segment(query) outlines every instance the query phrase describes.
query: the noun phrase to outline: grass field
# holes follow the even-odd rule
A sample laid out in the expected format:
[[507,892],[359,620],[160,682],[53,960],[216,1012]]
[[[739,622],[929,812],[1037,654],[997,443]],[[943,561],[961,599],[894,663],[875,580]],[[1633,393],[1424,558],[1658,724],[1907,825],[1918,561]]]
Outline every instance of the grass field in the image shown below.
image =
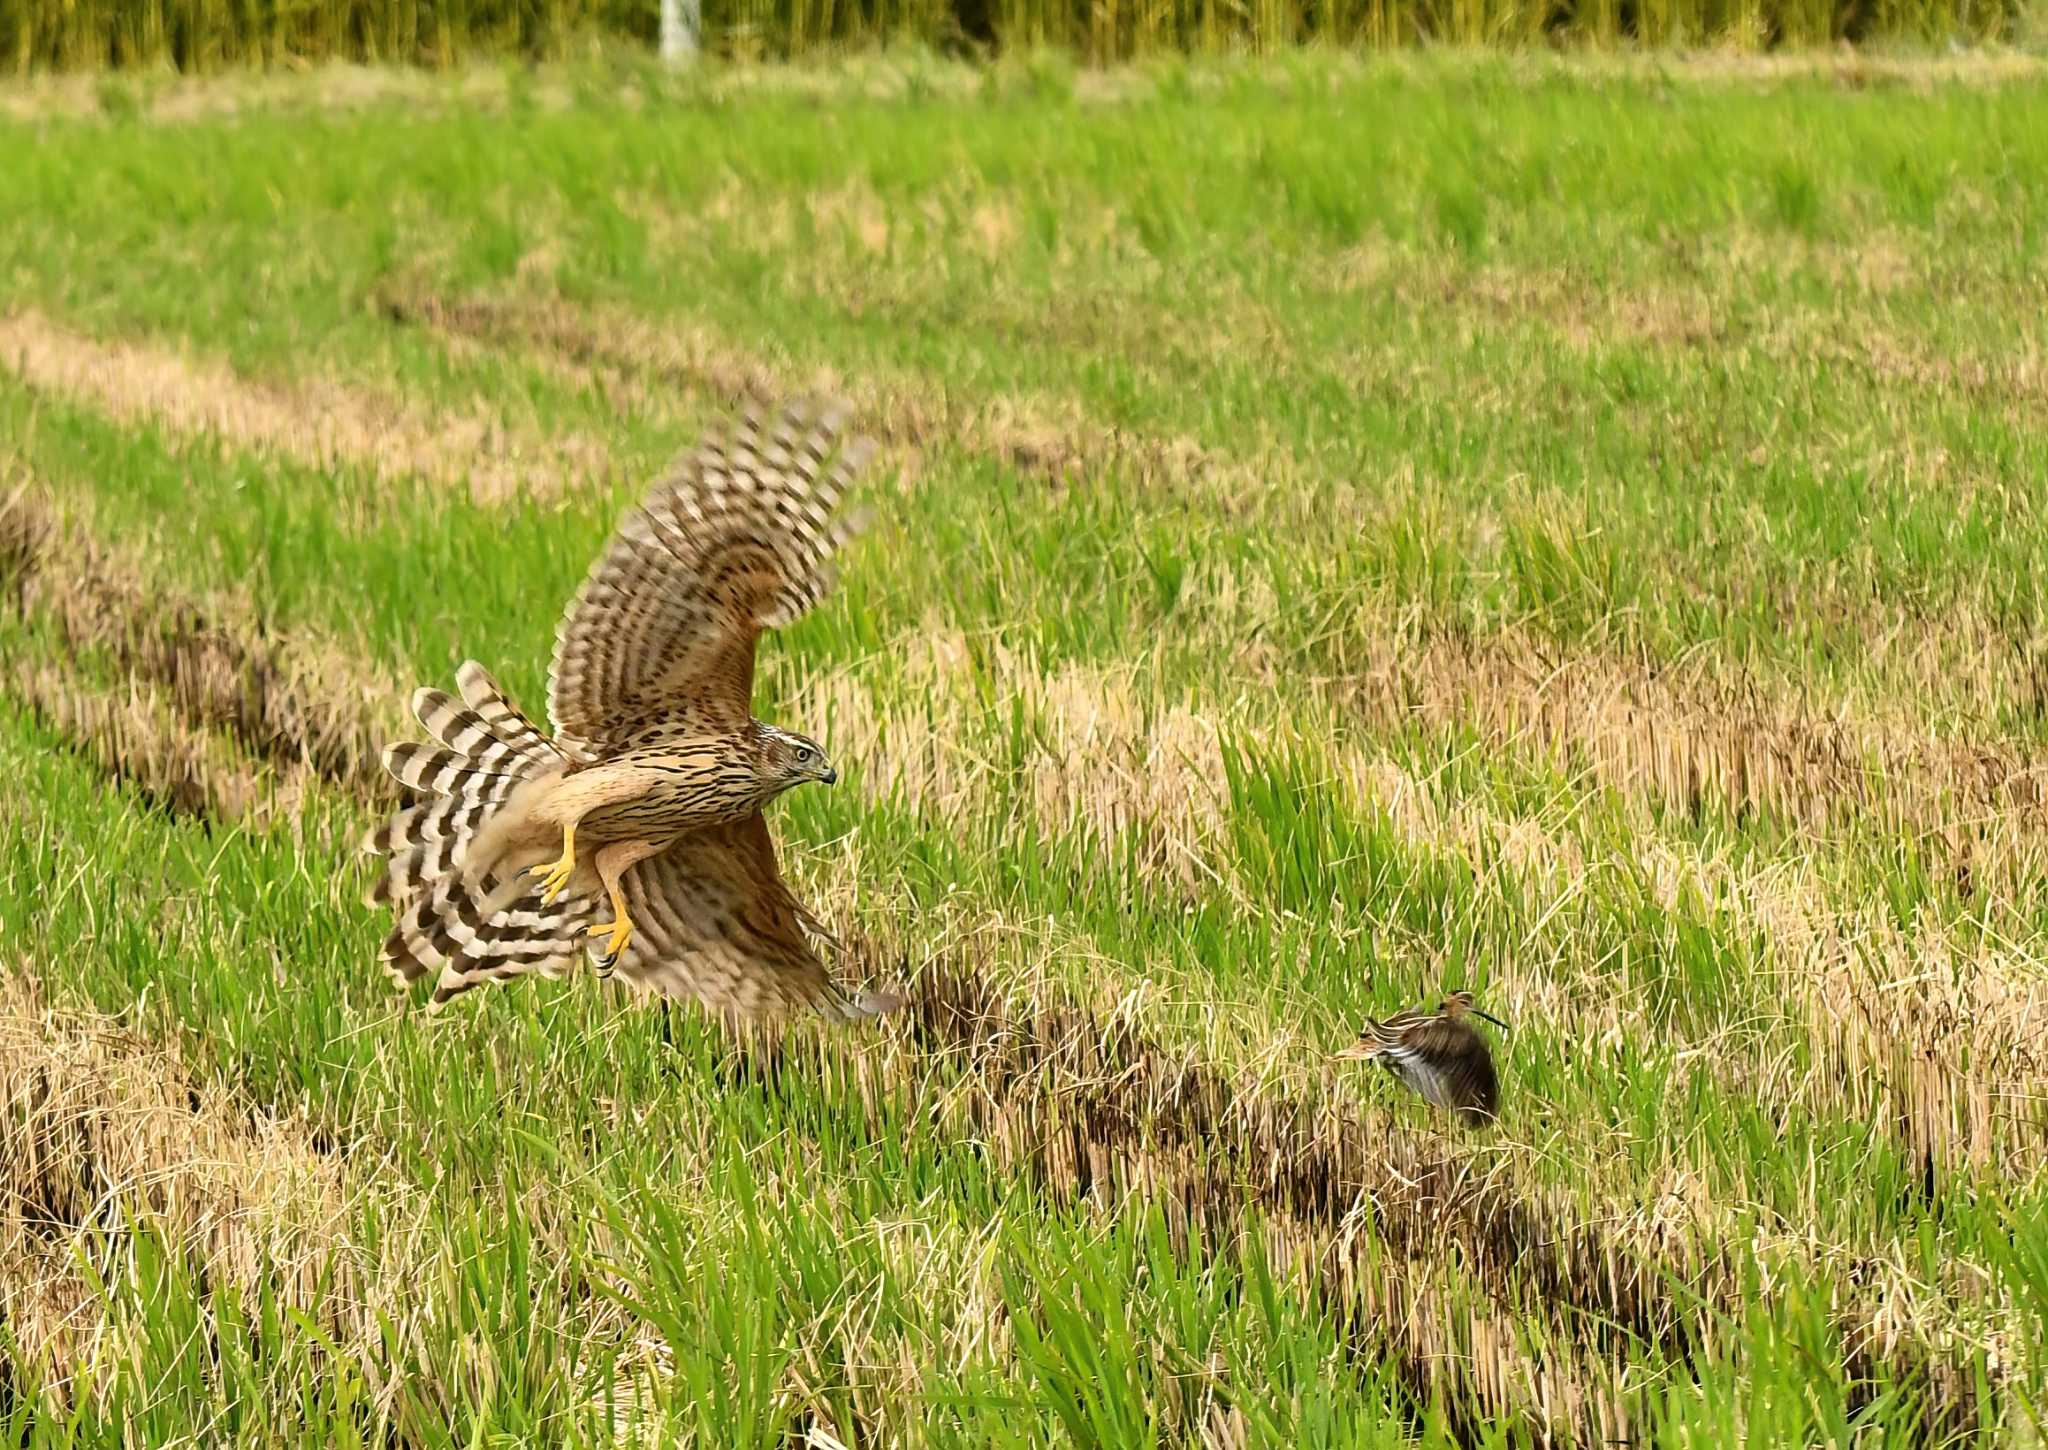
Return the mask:
[[[2016,45],[2038,49],[2048,38],[2048,9],[2041,0],[1528,0],[1151,0],[1140,5],[1113,0],[698,0],[702,48],[719,58],[756,63],[908,45],[982,59],[1048,46],[1098,63],[1190,54],[1285,51],[1304,44],[1382,49],[1424,45],[1621,49],[1704,46],[1750,52],[1857,46]],[[658,40],[660,0],[0,0],[0,74],[121,72],[149,82],[168,70],[189,74],[253,67],[305,67],[334,62],[417,64],[446,69],[503,57],[526,61],[581,60],[620,44],[646,51]]]
[[[1046,62],[977,73],[913,61],[670,81],[636,66],[416,77],[337,72],[136,92],[42,84],[0,96],[0,827],[0,1418],[8,1444],[1162,1445],[2036,1443],[2048,1393],[2048,601],[2048,91],[2034,65],[1302,60],[1074,75]],[[474,656],[536,711],[558,612],[623,506],[735,399],[825,380],[885,446],[839,592],[764,650],[758,713],[821,737],[844,777],[773,809],[787,872],[844,942],[846,975],[912,989],[898,1020],[732,1043],[688,1008],[671,1025],[587,977],[470,994],[434,1020],[391,993],[355,840],[396,795],[376,764],[411,691]],[[1503,1122],[1470,1134],[1331,1052],[1373,1016],[1461,985],[1502,1018]]]

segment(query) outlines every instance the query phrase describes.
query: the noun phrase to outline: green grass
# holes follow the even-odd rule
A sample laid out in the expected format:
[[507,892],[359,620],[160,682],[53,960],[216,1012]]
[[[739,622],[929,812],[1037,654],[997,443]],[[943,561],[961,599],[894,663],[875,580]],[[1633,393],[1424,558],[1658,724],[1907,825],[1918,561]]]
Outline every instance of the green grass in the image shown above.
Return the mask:
[[[1620,64],[1294,59],[1114,72],[1089,89],[923,62],[674,82],[649,69],[539,71],[528,94],[457,78],[339,104],[228,82],[194,113],[3,113],[0,305],[98,365],[83,390],[54,386],[0,315],[0,474],[58,526],[0,633],[0,925],[12,986],[54,1006],[44,1075],[103,1051],[229,1124],[268,1124],[337,1217],[249,1248],[179,1208],[181,1112],[153,1139],[122,1138],[117,1091],[75,1152],[10,1085],[0,1200],[0,1422],[24,1443],[609,1443],[628,1409],[685,1443],[765,1446],[820,1427],[847,1444],[1523,1443],[1545,1432],[1675,1445],[2025,1438],[2042,1409],[2048,1072],[2029,1024],[2042,990],[2041,686],[2048,110],[2038,83],[1907,68],[1862,79]],[[726,402],[709,357],[799,380],[831,368],[894,439],[839,590],[765,648],[759,711],[823,738],[846,778],[775,809],[787,871],[869,970],[918,982],[916,1025],[732,1044],[687,1008],[667,1024],[581,979],[472,994],[435,1024],[395,1007],[352,848],[377,806],[329,779],[270,812],[224,805],[302,786],[293,739],[205,731],[188,704],[209,634],[329,662],[288,688],[387,731],[409,686],[477,657],[537,710],[555,618],[621,508]],[[532,439],[601,438],[614,473],[498,504],[355,457],[318,469],[255,436],[181,429],[144,384],[181,366],[187,391],[242,387],[314,414],[323,387]],[[1505,1122],[1477,1139],[1325,1056],[1371,1015],[1468,983],[1504,1018]],[[100,1350],[28,1343],[51,1285],[78,1292]],[[47,1220],[67,1173],[128,1208]],[[114,722],[134,695],[173,721],[169,740]],[[163,772],[205,732],[183,796]]]

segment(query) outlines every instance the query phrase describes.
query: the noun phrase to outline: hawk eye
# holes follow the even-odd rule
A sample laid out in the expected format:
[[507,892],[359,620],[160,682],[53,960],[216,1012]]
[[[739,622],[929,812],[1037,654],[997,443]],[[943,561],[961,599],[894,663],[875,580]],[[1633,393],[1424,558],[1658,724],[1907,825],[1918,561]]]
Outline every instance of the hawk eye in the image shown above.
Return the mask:
[[796,754],[796,758],[799,763],[808,763],[813,757],[813,751],[807,747],[798,747]]

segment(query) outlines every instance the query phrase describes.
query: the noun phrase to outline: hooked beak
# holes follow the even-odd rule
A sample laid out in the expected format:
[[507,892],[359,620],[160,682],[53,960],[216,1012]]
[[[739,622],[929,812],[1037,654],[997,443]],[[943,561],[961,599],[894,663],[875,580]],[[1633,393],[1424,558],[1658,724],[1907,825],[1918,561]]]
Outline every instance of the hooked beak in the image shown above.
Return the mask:
[[1378,1044],[1368,1039],[1362,1039],[1331,1055],[1331,1061],[1359,1060],[1371,1057],[1378,1049]]
[[1509,1030],[1508,1025],[1484,1010],[1474,1007],[1468,1009],[1475,1015],[1479,1016],[1501,1028],[1504,1032]]
[[826,785],[835,785],[839,777],[836,768],[828,766],[819,778]]

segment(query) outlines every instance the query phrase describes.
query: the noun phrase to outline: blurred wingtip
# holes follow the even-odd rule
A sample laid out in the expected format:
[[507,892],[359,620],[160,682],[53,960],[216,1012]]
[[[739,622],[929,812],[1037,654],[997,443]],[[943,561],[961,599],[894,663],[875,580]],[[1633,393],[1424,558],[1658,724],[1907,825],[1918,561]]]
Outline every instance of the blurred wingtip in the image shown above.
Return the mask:
[[842,998],[836,1004],[838,1016],[849,1022],[877,1018],[896,1011],[906,1005],[908,998],[899,993],[862,991]]

